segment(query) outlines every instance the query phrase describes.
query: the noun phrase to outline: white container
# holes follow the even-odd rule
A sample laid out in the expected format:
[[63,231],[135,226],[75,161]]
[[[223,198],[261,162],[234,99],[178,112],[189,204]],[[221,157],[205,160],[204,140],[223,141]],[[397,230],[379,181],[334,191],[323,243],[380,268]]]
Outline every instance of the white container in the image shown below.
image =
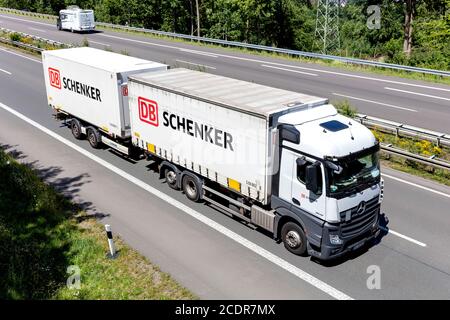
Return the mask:
[[129,86],[129,99],[132,129],[132,143],[160,157],[197,173],[228,188],[265,204],[269,202],[272,175],[276,172],[276,164],[277,155],[275,127],[279,116],[313,106],[326,103],[326,99],[296,93],[233,79],[181,68],[161,72],[145,73],[130,77]]
[[127,86],[128,76],[142,72],[166,70],[168,66],[162,64],[93,48],[84,47],[58,50],[44,51],[42,55],[47,97],[49,105],[59,111],[66,113],[83,121],[87,125],[91,125],[110,135],[124,139],[130,136],[130,121],[128,103],[128,90]]

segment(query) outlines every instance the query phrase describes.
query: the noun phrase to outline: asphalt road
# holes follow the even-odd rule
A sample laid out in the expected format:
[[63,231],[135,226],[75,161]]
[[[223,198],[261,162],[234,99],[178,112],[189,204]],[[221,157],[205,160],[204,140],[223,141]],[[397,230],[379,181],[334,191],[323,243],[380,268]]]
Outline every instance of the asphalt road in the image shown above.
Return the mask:
[[[330,299],[338,297],[350,297],[356,299],[450,299],[450,252],[447,244],[450,239],[450,189],[421,179],[385,169],[383,171],[386,185],[385,198],[382,209],[388,218],[390,232],[382,238],[380,243],[330,265],[323,265],[311,259],[292,255],[268,236],[232,219],[209,206],[188,201],[181,192],[174,191],[161,181],[151,169],[151,163],[144,161],[132,163],[107,150],[91,150],[87,141],[75,141],[68,128],[53,119],[46,100],[42,66],[38,58],[23,56],[0,47],[0,142],[10,151],[14,150],[20,153],[23,161],[33,162],[46,178],[85,207],[87,211],[111,224],[114,231],[119,234],[130,244],[202,298],[221,299]],[[381,288],[369,290],[367,286],[370,266],[378,266],[381,273]]]
[[47,22],[32,20],[23,17],[0,14],[0,26],[38,36],[67,43],[81,43],[86,36],[92,47],[105,48],[118,52],[126,52],[131,55],[177,66],[196,68],[209,72],[295,91],[329,98],[332,101],[348,100],[362,113],[411,125],[446,133],[450,131],[450,86],[367,73],[357,72],[310,63],[298,63],[287,60],[240,53],[223,49],[192,45],[182,42],[163,40],[109,31],[84,35],[62,31],[57,31],[55,26]]

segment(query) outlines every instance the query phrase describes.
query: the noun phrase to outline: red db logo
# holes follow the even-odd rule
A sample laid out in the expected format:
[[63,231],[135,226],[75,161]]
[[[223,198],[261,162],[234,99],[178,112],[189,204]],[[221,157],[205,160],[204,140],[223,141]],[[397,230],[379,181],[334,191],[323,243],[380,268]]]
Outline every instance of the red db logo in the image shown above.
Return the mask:
[[61,81],[60,74],[59,70],[51,68],[48,68],[49,74],[50,85],[58,89],[61,89]]
[[140,120],[154,126],[158,126],[158,106],[157,102],[142,97],[138,97],[138,101],[139,115]]

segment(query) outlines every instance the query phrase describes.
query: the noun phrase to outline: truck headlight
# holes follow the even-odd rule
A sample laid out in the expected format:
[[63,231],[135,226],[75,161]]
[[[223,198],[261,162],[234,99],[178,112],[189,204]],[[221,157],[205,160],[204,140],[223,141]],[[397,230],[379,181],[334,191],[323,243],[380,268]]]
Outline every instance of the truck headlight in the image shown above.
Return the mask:
[[329,235],[330,243],[332,244],[339,245],[343,243],[343,241],[344,240],[340,239],[339,235]]

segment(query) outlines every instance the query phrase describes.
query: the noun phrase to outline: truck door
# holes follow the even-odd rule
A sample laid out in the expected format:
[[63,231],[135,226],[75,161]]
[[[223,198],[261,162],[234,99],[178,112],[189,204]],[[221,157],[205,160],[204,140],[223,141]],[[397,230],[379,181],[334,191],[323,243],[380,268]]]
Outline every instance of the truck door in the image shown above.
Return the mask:
[[315,163],[317,161],[305,156],[295,155],[295,156],[292,162],[293,167],[292,174],[292,186],[291,201],[293,209],[297,208],[318,217],[325,217],[325,186],[324,173],[322,164],[320,165],[319,186],[320,184],[319,190],[316,194],[308,190],[305,183],[306,167]]

